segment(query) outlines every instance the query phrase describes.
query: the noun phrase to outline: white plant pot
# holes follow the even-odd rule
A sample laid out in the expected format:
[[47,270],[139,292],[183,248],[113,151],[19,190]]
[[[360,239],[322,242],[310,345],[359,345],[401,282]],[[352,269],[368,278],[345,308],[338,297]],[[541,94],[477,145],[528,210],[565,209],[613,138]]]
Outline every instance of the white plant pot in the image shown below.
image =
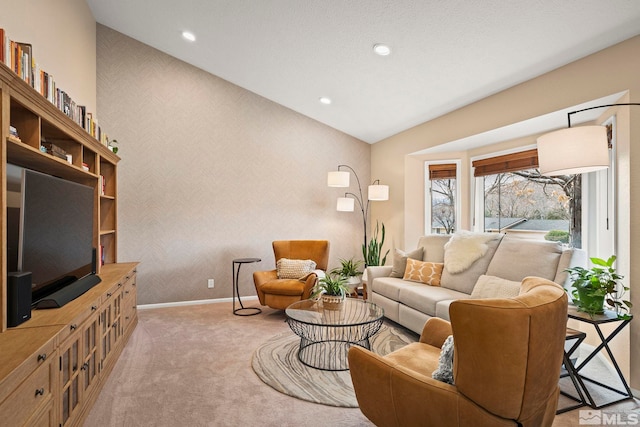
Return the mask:
[[362,284],[361,276],[353,276],[348,278],[347,283],[352,293]]

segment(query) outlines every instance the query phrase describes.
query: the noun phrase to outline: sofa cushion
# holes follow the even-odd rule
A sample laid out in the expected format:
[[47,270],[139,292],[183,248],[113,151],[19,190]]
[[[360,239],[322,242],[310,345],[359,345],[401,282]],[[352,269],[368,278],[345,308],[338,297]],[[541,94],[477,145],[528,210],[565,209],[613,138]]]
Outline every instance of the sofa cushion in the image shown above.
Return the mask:
[[407,259],[406,264],[406,270],[402,279],[425,284],[432,286],[440,286],[441,277],[443,268],[443,264],[441,263],[425,262],[412,259]]
[[395,301],[399,301],[399,294],[401,289],[408,287],[426,287],[422,284],[406,281],[400,278],[382,277],[374,279],[371,285],[371,291],[378,294]]
[[490,263],[500,243],[503,239],[503,235],[498,235],[499,237],[486,243],[488,247],[485,254],[477,260],[467,269],[460,273],[455,274],[451,273],[445,268],[443,272],[440,286],[451,289],[470,295],[476,282],[480,275],[485,274]]
[[[449,308],[454,299],[450,299],[446,300],[439,301],[436,305],[436,309],[435,316],[445,320],[450,321]],[[471,297],[466,294],[462,294],[467,298]],[[463,297],[458,299],[464,299]]]
[[544,278],[552,281],[555,279],[562,252],[562,247],[560,243],[540,240],[530,240],[505,237],[496,251],[486,271],[487,275],[494,276],[513,281],[520,281],[528,276],[535,276]]
[[418,242],[418,247],[422,247],[424,250],[422,260],[432,262],[444,262],[444,246],[449,240],[451,236],[449,235],[441,235],[435,234],[421,237]]
[[471,298],[510,298],[519,295],[521,282],[517,281],[512,281],[493,276],[481,275],[478,279],[471,294]]
[[420,247],[410,252],[406,252],[395,248],[393,259],[393,265],[390,277],[402,278],[405,273],[407,261],[408,258],[418,260],[422,260],[424,249]]
[[[406,286],[399,290],[399,298],[397,299],[400,303],[419,311],[430,316],[436,316],[436,306],[441,301],[460,299],[468,299],[469,295],[454,290],[441,287],[426,286],[416,283],[416,286]],[[405,281],[404,283],[413,283]]]

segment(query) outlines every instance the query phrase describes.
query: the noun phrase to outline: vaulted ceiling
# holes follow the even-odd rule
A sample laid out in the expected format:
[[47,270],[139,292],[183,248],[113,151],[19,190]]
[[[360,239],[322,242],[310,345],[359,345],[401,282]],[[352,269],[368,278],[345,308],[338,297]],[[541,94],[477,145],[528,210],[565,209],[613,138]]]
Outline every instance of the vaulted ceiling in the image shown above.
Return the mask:
[[[369,143],[373,143],[627,39],[640,33],[640,1],[634,0],[246,0],[87,0],[96,21],[244,88]],[[379,42],[391,47],[391,55],[378,57],[372,49]],[[197,39],[191,43],[182,37],[183,31],[190,31]],[[319,102],[321,97],[331,98],[330,106]]]

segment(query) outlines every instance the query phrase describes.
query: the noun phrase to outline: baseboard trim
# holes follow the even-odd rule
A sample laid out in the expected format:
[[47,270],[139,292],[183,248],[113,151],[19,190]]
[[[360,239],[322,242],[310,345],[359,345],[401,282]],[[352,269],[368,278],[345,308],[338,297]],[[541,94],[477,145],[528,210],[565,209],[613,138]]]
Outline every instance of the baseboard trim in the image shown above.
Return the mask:
[[[143,310],[148,309],[163,308],[181,306],[199,305],[206,304],[211,304],[228,302],[232,302],[232,298],[221,298],[217,299],[208,299],[200,300],[182,301],[162,303],[146,304],[138,305],[136,309]],[[258,300],[258,296],[244,296],[241,298],[245,301]]]

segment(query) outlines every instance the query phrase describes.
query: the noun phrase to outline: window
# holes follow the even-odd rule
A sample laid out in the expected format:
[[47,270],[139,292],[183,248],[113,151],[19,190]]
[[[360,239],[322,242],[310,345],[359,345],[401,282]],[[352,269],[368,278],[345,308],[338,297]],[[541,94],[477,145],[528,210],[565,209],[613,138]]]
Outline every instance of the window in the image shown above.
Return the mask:
[[473,165],[477,188],[476,229],[481,231],[517,234],[521,237],[559,241],[569,244],[570,238],[575,247],[580,247],[581,220],[580,203],[581,197],[576,197],[574,193],[580,194],[580,175],[549,177],[541,175],[538,170],[537,149],[525,151],[473,161]]
[[458,201],[457,180],[458,162],[452,163],[435,163],[427,164],[427,179],[426,188],[428,189],[425,207],[425,230],[426,234],[450,234],[456,231],[456,227],[458,222]]

